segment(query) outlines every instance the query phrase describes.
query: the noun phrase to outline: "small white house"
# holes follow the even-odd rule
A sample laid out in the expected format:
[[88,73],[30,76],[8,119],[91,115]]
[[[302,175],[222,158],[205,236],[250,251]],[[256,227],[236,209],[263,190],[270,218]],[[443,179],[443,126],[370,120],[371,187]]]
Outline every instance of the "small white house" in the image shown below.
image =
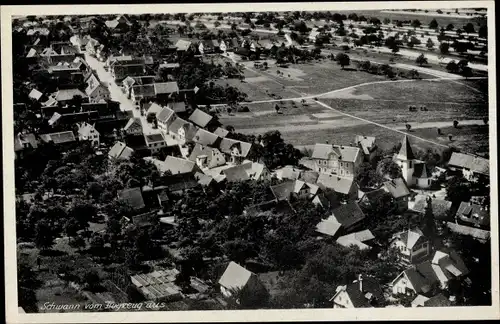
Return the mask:
[[93,146],[99,146],[100,144],[100,136],[99,132],[95,129],[94,125],[89,124],[85,122],[78,125],[78,139],[81,141],[89,141],[91,142]]

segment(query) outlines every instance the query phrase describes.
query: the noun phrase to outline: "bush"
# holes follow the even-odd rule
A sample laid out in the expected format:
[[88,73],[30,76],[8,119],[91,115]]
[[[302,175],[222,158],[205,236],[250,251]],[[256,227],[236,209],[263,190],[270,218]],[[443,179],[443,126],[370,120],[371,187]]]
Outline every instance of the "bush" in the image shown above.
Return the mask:
[[237,112],[250,112],[249,108],[247,107],[249,106],[240,106],[237,108]]

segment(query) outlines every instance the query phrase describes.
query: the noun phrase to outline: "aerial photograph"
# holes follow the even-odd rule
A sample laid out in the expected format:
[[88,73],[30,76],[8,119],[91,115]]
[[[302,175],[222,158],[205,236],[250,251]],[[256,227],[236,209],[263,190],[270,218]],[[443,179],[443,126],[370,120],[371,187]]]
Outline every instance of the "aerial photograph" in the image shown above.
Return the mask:
[[19,313],[60,313],[222,310],[492,306],[492,272],[490,230],[490,162],[488,76],[488,34],[486,8],[390,9],[380,10],[292,11],[165,13],[12,16],[13,108],[17,274],[17,309]]

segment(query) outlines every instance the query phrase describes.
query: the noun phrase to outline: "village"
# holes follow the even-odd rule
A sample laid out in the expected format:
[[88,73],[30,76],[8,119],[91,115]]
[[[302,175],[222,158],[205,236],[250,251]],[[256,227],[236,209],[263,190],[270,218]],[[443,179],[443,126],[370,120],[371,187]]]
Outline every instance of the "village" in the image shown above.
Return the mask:
[[409,19],[387,17],[406,13],[309,12],[84,16],[30,16],[13,19],[14,133],[19,312],[124,311],[122,307],[93,307],[88,305],[146,304],[125,311],[214,310],[307,308],[434,307],[491,305],[490,192],[488,130],[488,61],[485,11],[457,9],[447,13],[408,12]]

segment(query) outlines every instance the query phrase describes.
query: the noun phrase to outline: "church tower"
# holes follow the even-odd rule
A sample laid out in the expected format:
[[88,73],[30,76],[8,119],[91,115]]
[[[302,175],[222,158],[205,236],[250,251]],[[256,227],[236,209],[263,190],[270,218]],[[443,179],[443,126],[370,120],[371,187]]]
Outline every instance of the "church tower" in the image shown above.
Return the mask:
[[403,140],[402,145],[397,155],[395,160],[398,165],[402,171],[402,175],[404,179],[409,186],[414,185],[413,176],[415,164],[415,157],[408,139],[407,135],[405,135]]

